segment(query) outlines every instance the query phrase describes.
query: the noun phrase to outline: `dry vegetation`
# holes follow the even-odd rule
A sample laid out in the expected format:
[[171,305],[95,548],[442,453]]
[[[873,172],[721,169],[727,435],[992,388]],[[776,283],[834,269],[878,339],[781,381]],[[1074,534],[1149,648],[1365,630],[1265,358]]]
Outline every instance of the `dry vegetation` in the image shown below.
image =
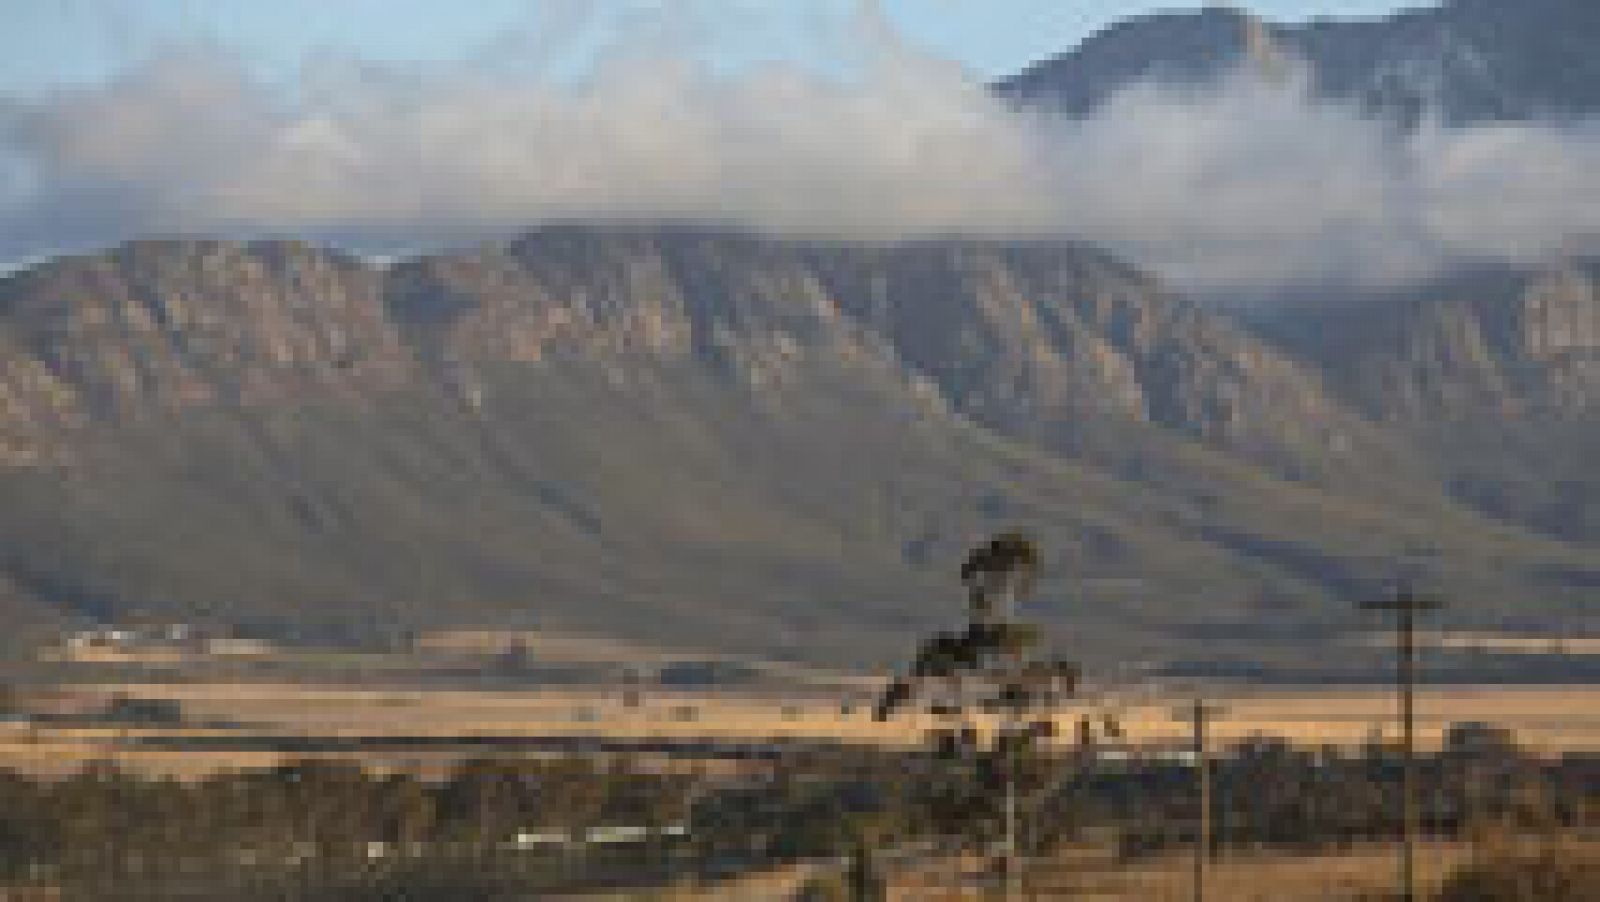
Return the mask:
[[[919,741],[934,719],[914,714],[889,723],[873,722],[864,691],[853,689],[786,694],[755,691],[646,689],[629,705],[622,687],[573,687],[521,691],[405,690],[252,683],[160,683],[84,685],[67,690],[83,707],[116,693],[180,701],[186,723],[181,727],[0,724],[0,767],[57,774],[78,768],[84,761],[111,758],[142,771],[189,775],[276,763],[282,756],[266,751],[152,751],[121,747],[120,740],[154,734],[348,737],[367,736],[587,736],[613,738],[700,738],[739,741],[791,738],[906,745]],[[1551,752],[1600,749],[1600,688],[1572,687],[1457,687],[1427,689],[1420,704],[1421,740],[1432,745],[1451,722],[1488,721],[1512,728],[1530,747]],[[1215,725],[1219,744],[1256,734],[1280,735],[1305,743],[1357,744],[1379,731],[1393,736],[1393,700],[1381,687],[1351,689],[1250,691],[1227,696],[1228,714]],[[1186,737],[1186,726],[1173,720],[1170,701],[1147,701],[1117,709],[1133,741]],[[452,762],[456,756],[440,751],[378,756],[375,766],[424,769]]]
[[[1568,902],[1593,899],[1600,888],[1600,843],[1523,838],[1503,838],[1478,844],[1430,843],[1419,849],[1417,878],[1424,898],[1452,902]],[[1397,857],[1393,846],[1373,845],[1355,849],[1314,854],[1233,852],[1214,861],[1207,874],[1208,898],[1237,902],[1282,902],[1286,900],[1373,902],[1391,898],[1396,882]],[[1103,850],[1072,850],[1030,864],[1023,887],[1036,898],[1097,899],[1106,902],[1156,902],[1192,899],[1192,859],[1186,854],[1175,854],[1132,865],[1118,861]],[[981,861],[944,859],[900,876],[891,886],[889,898],[898,902],[932,902],[979,899],[985,882]]]
[[[1208,897],[1229,902],[1281,902],[1285,900],[1374,900],[1394,886],[1395,856],[1391,848],[1373,847],[1332,854],[1238,854],[1220,858],[1212,867],[1207,884]],[[1192,899],[1191,860],[1181,853],[1130,866],[1093,852],[1066,855],[1031,865],[1024,887],[1039,898],[1080,898],[1122,902],[1155,902]],[[981,899],[975,862],[941,862],[939,866],[905,876],[892,888],[891,897],[899,902]],[[1464,846],[1432,845],[1423,850],[1419,880],[1424,889],[1439,887],[1448,875],[1468,859],[1472,851]]]

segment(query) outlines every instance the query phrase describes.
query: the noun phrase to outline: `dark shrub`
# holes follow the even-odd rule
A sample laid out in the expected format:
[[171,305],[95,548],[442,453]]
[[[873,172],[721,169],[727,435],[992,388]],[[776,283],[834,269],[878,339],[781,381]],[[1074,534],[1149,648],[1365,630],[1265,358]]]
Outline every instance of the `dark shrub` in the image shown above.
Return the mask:
[[1498,853],[1465,865],[1447,880],[1438,897],[1441,902],[1592,902],[1600,899],[1600,850],[1566,847],[1533,851]]

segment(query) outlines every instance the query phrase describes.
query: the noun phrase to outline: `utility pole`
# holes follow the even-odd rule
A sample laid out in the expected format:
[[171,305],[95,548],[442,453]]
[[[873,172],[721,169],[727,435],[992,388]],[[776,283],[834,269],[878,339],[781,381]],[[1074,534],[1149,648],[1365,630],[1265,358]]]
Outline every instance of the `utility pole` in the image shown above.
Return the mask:
[[1396,680],[1402,724],[1402,842],[1400,872],[1402,900],[1413,902],[1417,899],[1415,842],[1419,829],[1416,792],[1415,704],[1416,666],[1417,651],[1415,634],[1417,613],[1442,608],[1441,600],[1419,596],[1409,584],[1402,584],[1391,599],[1361,602],[1361,609],[1394,613],[1397,619],[1396,642]]
[[1208,733],[1211,721],[1227,711],[1224,707],[1208,703],[1197,695],[1190,704],[1174,710],[1173,717],[1190,722],[1197,790],[1196,833],[1191,884],[1193,902],[1204,902],[1207,870],[1213,847],[1212,826],[1212,780]]
[[1016,763],[1014,759],[1006,762],[1007,769],[1004,804],[1005,833],[1004,898],[1009,902],[1020,902],[1022,897],[1020,880],[1021,852],[1019,837],[1019,815],[1017,794]]

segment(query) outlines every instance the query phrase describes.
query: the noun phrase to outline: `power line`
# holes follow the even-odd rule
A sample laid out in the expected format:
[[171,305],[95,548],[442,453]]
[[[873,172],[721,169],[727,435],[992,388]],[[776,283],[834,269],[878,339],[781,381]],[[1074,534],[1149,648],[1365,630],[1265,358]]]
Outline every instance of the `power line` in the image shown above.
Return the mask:
[[1192,877],[1192,897],[1195,902],[1204,902],[1207,869],[1213,846],[1212,831],[1212,778],[1209,752],[1208,729],[1213,719],[1225,713],[1227,708],[1206,701],[1197,695],[1191,703],[1174,710],[1173,717],[1190,722],[1197,792],[1197,805]]
[[1415,633],[1417,613],[1436,610],[1444,606],[1441,600],[1420,595],[1407,583],[1400,586],[1391,598],[1359,603],[1362,609],[1393,613],[1397,619],[1396,642],[1396,683],[1402,723],[1402,834],[1400,876],[1402,898],[1408,902],[1416,900],[1415,840],[1419,830],[1416,794],[1415,705],[1416,666],[1417,650]]

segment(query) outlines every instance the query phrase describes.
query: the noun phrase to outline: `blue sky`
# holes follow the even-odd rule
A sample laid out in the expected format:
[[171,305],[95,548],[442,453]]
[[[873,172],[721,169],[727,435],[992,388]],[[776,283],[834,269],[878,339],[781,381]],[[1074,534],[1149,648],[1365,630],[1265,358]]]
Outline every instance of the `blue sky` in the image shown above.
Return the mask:
[[[696,16],[710,35],[700,42],[704,53],[720,61],[782,58],[826,68],[832,64],[819,33],[860,6],[857,0],[8,0],[0,26],[0,93],[30,92],[54,84],[96,82],[156,49],[176,43],[210,42],[241,53],[252,65],[268,73],[293,71],[306,57],[328,52],[377,60],[448,60],[515,49],[553,57],[553,65],[581,69],[587,53],[643,10]],[[881,0],[880,8],[903,38],[991,77],[1006,74],[1033,60],[1067,49],[1087,35],[1120,18],[1157,9],[1195,8],[1204,3],[1175,0]],[[1381,15],[1403,5],[1392,0],[1258,0],[1247,5],[1271,19]]]

